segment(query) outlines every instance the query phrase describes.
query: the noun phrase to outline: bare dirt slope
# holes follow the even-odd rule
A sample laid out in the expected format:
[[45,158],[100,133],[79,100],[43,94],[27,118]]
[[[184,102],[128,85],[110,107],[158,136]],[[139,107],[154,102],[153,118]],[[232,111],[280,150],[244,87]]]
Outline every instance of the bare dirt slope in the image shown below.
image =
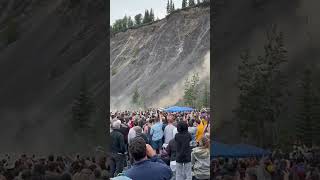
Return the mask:
[[183,94],[183,81],[191,72],[199,70],[202,79],[209,77],[210,52],[210,7],[199,7],[191,8],[173,13],[166,18],[149,25],[136,29],[132,29],[117,34],[111,38],[110,46],[111,50],[110,68],[111,84],[110,90],[111,98],[111,110],[128,109],[133,108],[131,103],[133,92],[137,88],[147,107],[161,107],[175,104]]

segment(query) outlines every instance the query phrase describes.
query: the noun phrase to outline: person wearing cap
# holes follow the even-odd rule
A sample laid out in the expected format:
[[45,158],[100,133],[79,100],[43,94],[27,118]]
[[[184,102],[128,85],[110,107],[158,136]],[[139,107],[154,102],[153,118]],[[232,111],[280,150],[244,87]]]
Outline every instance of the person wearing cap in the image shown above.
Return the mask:
[[122,121],[118,120],[114,122],[113,122],[112,126],[113,130],[110,134],[111,138],[111,155],[114,161],[114,165],[112,167],[111,165],[112,169],[111,171],[112,175],[116,175],[122,172],[124,167],[125,155],[126,150],[125,146],[125,142],[123,134],[120,131],[121,122]]

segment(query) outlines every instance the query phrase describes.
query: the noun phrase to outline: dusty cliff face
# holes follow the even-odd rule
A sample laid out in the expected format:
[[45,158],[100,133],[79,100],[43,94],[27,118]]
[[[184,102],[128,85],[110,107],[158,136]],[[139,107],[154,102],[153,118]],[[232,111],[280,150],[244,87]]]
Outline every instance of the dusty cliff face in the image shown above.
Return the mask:
[[108,58],[106,49],[108,48],[107,39],[107,27],[105,5],[105,0],[59,0],[55,1],[45,0],[0,0],[0,13],[0,34],[9,26],[7,19],[8,15],[15,20],[17,27],[17,40],[8,44],[0,39],[0,100],[0,138],[1,146],[0,151],[9,151],[21,150],[41,152],[46,151],[62,151],[71,143],[66,142],[65,123],[70,118],[72,101],[79,93],[81,78],[85,74],[88,81],[87,85],[93,95],[94,100],[100,114],[103,113],[107,87],[106,76],[106,66]]
[[111,58],[110,61],[110,70],[111,82],[110,86],[111,102],[111,110],[129,109],[133,107],[130,104],[134,90],[137,87],[140,94],[148,107],[161,107],[175,104],[183,95],[183,83],[186,77],[194,72],[199,72],[202,79],[209,78],[209,72],[210,68],[206,65],[210,64],[210,7],[196,7],[174,13],[168,17],[152,24],[135,29],[131,29],[117,34],[111,38],[110,47]]

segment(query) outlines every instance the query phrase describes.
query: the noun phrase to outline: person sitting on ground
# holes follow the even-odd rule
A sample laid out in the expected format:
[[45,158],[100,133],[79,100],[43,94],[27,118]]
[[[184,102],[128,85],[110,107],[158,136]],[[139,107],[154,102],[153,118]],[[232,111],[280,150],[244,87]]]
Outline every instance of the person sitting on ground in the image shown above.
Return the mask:
[[157,156],[155,152],[150,145],[146,144],[144,139],[140,137],[135,137],[131,142],[129,146],[129,152],[134,161],[135,162],[131,168],[124,172],[124,175],[132,179],[137,180],[169,180],[172,176],[172,172],[169,166],[168,166]]

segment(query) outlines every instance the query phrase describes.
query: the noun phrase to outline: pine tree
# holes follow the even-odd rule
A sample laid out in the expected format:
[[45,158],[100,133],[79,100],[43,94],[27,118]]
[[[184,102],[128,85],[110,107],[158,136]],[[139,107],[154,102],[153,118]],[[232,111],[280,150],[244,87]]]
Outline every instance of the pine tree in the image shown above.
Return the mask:
[[150,18],[150,15],[148,10],[145,10],[145,14],[143,20],[143,24],[148,23]]
[[194,0],[189,0],[189,6],[191,7],[195,5],[195,4]]
[[133,105],[134,104],[138,104],[140,99],[140,95],[138,91],[138,88],[135,88],[134,95],[133,93],[132,100]]
[[138,14],[134,17],[135,21],[135,25],[140,25],[142,22],[142,14]]
[[168,13],[171,13],[175,10],[174,3],[173,4],[172,0],[170,0],[170,12]]
[[299,110],[298,108],[298,113],[296,121],[296,136],[298,140],[299,140],[306,145],[310,147],[313,144],[319,143],[319,125],[318,121],[319,117],[319,99],[315,93],[312,81],[312,73],[310,69],[306,69],[303,73],[302,78],[300,82],[301,94],[298,100]]
[[206,82],[205,84],[203,92],[202,105],[204,107],[209,107],[210,103],[210,98],[208,85]]
[[129,15],[127,26],[128,24],[128,28],[134,27],[133,26],[134,24],[130,16]]
[[72,126],[74,130],[75,130],[77,134],[85,134],[91,131],[92,129],[91,118],[92,114],[94,111],[94,105],[91,99],[91,95],[86,84],[86,78],[87,77],[83,76],[79,95],[74,101],[72,108]]
[[187,7],[187,0],[182,0],[182,9]]
[[284,46],[282,33],[277,31],[276,27],[274,26],[267,33],[267,41],[264,48],[264,56],[258,56],[257,60],[249,64],[248,55],[242,56],[242,64],[239,68],[239,84],[238,86],[240,90],[239,102],[239,106],[235,111],[238,119],[240,119],[242,130],[247,129],[244,133],[253,137],[256,137],[261,147],[265,141],[265,124],[274,124],[279,117],[281,112],[285,109],[283,102],[286,96],[287,78],[281,73],[280,69],[286,62],[287,52]]
[[167,11],[167,15],[168,14],[172,13],[170,12],[171,8],[171,3],[169,3],[169,0],[167,2],[167,9],[166,7]]
[[155,19],[153,9],[151,8],[150,13],[150,17],[149,15],[150,19],[149,17],[149,22],[154,22]]

